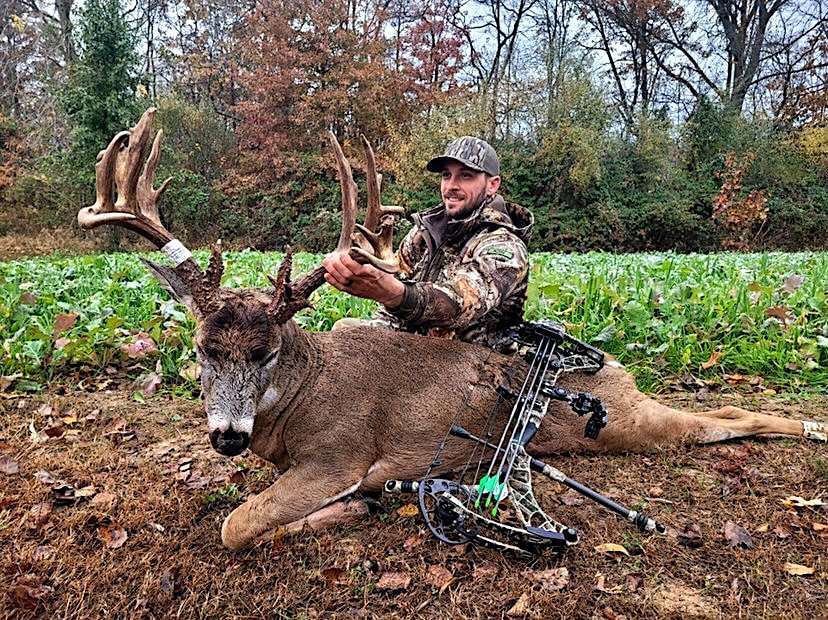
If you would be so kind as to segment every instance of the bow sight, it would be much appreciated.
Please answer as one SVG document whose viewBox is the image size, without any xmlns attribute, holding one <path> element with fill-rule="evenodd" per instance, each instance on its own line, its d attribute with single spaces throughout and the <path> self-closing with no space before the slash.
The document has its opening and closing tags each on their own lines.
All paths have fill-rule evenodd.
<svg viewBox="0 0 828 620">
<path fill-rule="evenodd" d="M 437 539 L 449 544 L 473 543 L 532 557 L 546 549 L 561 550 L 578 542 L 578 532 L 555 521 L 545 513 L 536 500 L 532 489 L 531 472 L 537 472 L 578 492 L 632 523 L 640 530 L 664 533 L 665 527 L 643 514 L 625 507 L 570 478 L 552 466 L 528 455 L 525 448 L 539 428 L 551 400 L 565 401 L 578 416 L 588 416 L 584 431 L 585 437 L 595 439 L 608 422 L 608 412 L 599 399 L 586 392 L 572 392 L 556 384 L 561 374 L 576 371 L 596 373 L 603 367 L 603 352 L 566 334 L 559 325 L 549 322 L 523 323 L 510 334 L 519 354 L 527 360 L 529 367 L 519 391 L 515 392 L 504 386 L 498 388 L 498 400 L 486 424 L 485 438 L 476 436 L 460 426 L 452 425 L 441 442 L 425 476 L 419 480 L 388 480 L 385 486 L 387 492 L 418 493 L 420 511 L 428 528 Z M 466 464 L 454 479 L 432 478 L 431 474 L 441 463 L 448 437 L 458 437 L 473 443 L 473 448 Z M 512 403 L 511 411 L 497 443 L 491 442 L 489 432 L 501 401 Z"/>
</svg>

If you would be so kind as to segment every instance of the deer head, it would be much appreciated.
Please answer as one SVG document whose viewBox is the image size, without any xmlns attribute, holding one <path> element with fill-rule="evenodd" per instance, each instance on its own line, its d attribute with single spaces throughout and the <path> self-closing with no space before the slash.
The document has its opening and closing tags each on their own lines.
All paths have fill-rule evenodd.
<svg viewBox="0 0 828 620">
<path fill-rule="evenodd" d="M 158 130 L 142 172 L 141 167 L 149 142 L 155 110 L 150 108 L 132 129 L 119 133 L 99 155 L 96 167 L 96 203 L 78 212 L 78 222 L 82 228 L 90 229 L 104 224 L 119 225 L 142 235 L 164 252 L 173 263 L 172 268 L 144 260 L 150 271 L 173 297 L 188 308 L 196 319 L 196 354 L 202 369 L 201 378 L 211 444 L 220 453 L 232 456 L 244 450 L 249 444 L 256 412 L 268 406 L 278 395 L 277 372 L 283 352 L 296 340 L 299 328 L 291 319 L 297 311 L 310 306 L 309 297 L 324 281 L 324 268 L 320 266 L 294 283 L 290 280 L 292 260 L 289 248 L 274 277 L 268 276 L 273 289 L 228 289 L 220 287 L 223 265 L 220 242 L 214 246 L 206 272 L 202 271 L 188 250 L 165 229 L 160 220 L 158 202 L 171 179 L 165 180 L 158 189 L 152 188 L 159 160 L 162 131 Z M 330 132 L 329 137 L 336 156 L 342 195 L 342 224 L 337 250 L 350 252 L 355 259 L 392 273 L 398 270 L 392 247 L 394 216 L 404 212 L 400 207 L 380 205 L 379 192 L 381 177 L 377 174 L 373 151 L 363 136 L 368 182 L 368 207 L 364 226 L 356 224 L 357 192 L 350 166 L 335 136 Z"/>
</svg>

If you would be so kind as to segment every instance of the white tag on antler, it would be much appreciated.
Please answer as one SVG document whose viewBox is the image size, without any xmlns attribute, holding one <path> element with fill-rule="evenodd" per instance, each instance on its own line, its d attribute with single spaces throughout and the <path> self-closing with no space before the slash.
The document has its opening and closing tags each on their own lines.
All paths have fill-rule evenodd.
<svg viewBox="0 0 828 620">
<path fill-rule="evenodd" d="M 191 253 L 178 239 L 173 239 L 162 247 L 161 251 L 173 262 L 176 267 L 192 257 Z"/>
</svg>

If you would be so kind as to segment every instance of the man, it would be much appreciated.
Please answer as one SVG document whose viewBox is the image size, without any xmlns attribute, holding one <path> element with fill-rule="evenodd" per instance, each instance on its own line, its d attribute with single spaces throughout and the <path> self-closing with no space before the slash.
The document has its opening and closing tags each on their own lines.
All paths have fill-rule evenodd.
<svg viewBox="0 0 828 620">
<path fill-rule="evenodd" d="M 441 175 L 441 204 L 413 217 L 414 225 L 397 251 L 401 272 L 399 278 L 381 271 L 370 265 L 361 265 L 344 252 L 331 253 L 323 262 L 327 282 L 339 290 L 378 302 L 384 307 L 372 323 L 426 335 L 456 338 L 501 349 L 505 329 L 522 321 L 528 278 L 528 257 L 527 244 L 533 221 L 531 213 L 522 207 L 505 202 L 497 192 L 500 186 L 500 165 L 494 149 L 482 139 L 467 136 L 451 141 L 443 155 L 429 161 L 426 169 Z M 353 320 L 343 319 L 335 328 L 353 324 Z"/>
</svg>

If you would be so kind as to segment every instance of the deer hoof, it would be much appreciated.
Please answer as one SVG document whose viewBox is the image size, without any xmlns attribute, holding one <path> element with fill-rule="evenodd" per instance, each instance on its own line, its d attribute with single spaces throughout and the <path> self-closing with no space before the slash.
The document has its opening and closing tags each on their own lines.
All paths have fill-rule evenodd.
<svg viewBox="0 0 828 620">
<path fill-rule="evenodd" d="M 824 442 L 828 442 L 828 428 L 825 423 L 814 421 L 803 421 L 803 437 L 810 439 Z"/>
</svg>

